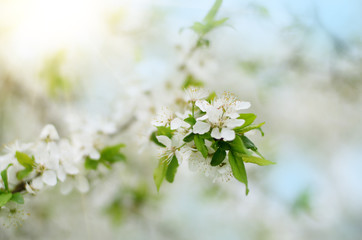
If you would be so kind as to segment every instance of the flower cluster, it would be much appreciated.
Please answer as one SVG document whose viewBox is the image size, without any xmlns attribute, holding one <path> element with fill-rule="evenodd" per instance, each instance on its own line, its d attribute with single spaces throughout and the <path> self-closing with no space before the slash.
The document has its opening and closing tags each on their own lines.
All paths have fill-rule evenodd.
<svg viewBox="0 0 362 240">
<path fill-rule="evenodd" d="M 248 193 L 248 182 L 244 163 L 254 163 L 262 166 L 272 164 L 273 162 L 266 160 L 258 151 L 254 143 L 244 134 L 252 130 L 258 130 L 263 134 L 261 127 L 264 123 L 253 125 L 256 115 L 252 113 L 240 113 L 250 107 L 250 102 L 239 101 L 232 93 L 225 93 L 218 98 L 215 93 L 210 94 L 205 90 L 201 88 L 190 87 L 185 90 L 185 102 L 187 102 L 187 106 L 183 113 L 175 113 L 168 109 L 164 108 L 152 123 L 158 129 L 152 133 L 151 140 L 155 143 L 160 146 L 160 158 L 158 166 L 154 173 L 154 179 L 158 190 L 165 178 L 168 182 L 173 182 L 178 167 L 182 162 L 187 161 L 190 169 L 200 171 L 214 178 L 214 181 L 228 181 L 232 176 L 246 185 L 246 193 Z"/>
<path fill-rule="evenodd" d="M 98 124 L 91 126 L 84 124 L 82 128 L 75 128 L 68 139 L 60 138 L 56 128 L 52 125 L 46 125 L 41 132 L 38 140 L 31 143 L 21 143 L 17 141 L 14 143 L 5 147 L 5 154 L 0 157 L 0 169 L 1 173 L 0 188 L 0 210 L 13 202 L 20 204 L 24 203 L 23 194 L 35 194 L 46 187 L 52 187 L 60 183 L 60 191 L 65 194 L 70 192 L 74 188 L 83 193 L 89 191 L 89 182 L 87 177 L 91 170 L 96 170 L 100 164 L 108 167 L 115 162 L 122 161 L 126 158 L 119 150 L 125 145 L 121 144 L 110 146 L 104 146 L 104 136 L 115 133 L 117 129 L 113 126 L 105 124 Z"/>
</svg>

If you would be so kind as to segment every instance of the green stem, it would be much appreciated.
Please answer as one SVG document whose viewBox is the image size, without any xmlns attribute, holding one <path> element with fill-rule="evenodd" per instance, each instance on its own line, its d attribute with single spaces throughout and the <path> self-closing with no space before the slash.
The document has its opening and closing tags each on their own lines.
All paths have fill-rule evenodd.
<svg viewBox="0 0 362 240">
<path fill-rule="evenodd" d="M 194 117 L 195 103 L 193 100 L 192 105 L 192 117 Z"/>
</svg>

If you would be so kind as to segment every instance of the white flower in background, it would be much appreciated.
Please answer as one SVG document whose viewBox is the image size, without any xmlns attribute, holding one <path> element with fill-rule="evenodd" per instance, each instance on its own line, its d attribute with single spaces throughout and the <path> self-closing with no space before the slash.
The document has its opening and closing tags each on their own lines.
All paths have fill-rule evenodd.
<svg viewBox="0 0 362 240">
<path fill-rule="evenodd" d="M 33 143 L 20 143 L 19 141 L 15 141 L 13 144 L 7 145 L 5 147 L 5 152 L 7 152 L 9 156 L 10 155 L 14 157 L 17 151 L 21 152 L 25 152 L 31 149 L 33 145 Z"/>
<path fill-rule="evenodd" d="M 196 123 L 193 127 L 193 132 L 197 134 L 203 134 L 207 132 L 212 128 L 211 136 L 216 139 L 223 139 L 226 141 L 230 141 L 234 140 L 235 136 L 235 132 L 233 129 L 240 126 L 246 121 L 242 119 L 238 119 L 240 110 L 248 109 L 251 103 L 247 102 L 238 101 L 233 95 L 229 94 L 225 94 L 221 97 L 210 103 L 204 100 L 196 101 L 196 106 L 200 108 L 200 110 L 206 113 L 206 114 L 198 118 Z"/>
<path fill-rule="evenodd" d="M 155 127 L 163 126 L 168 127 L 168 125 L 171 129 L 172 130 L 178 129 L 180 127 L 185 126 L 183 127 L 188 127 L 189 125 L 181 119 L 175 116 L 174 112 L 167 108 L 162 108 L 161 112 L 158 115 L 155 120 L 152 121 L 152 125 L 157 126 Z"/>
<path fill-rule="evenodd" d="M 89 188 L 89 183 L 87 179 L 84 175 L 80 174 L 68 179 L 60 185 L 60 192 L 65 195 L 70 193 L 75 187 L 79 192 L 84 193 L 88 192 L 90 187 Z"/>
<path fill-rule="evenodd" d="M 189 156 L 189 152 L 190 152 L 188 148 L 183 146 L 184 142 L 183 142 L 181 137 L 177 135 L 174 135 L 171 139 L 166 136 L 160 135 L 162 136 L 157 136 L 157 140 L 164 145 L 166 147 L 161 149 L 161 157 L 167 159 L 165 160 L 169 162 L 171 161 L 173 156 L 175 155 L 178 160 L 179 164 L 180 163 L 185 160 L 187 160 Z"/>
<path fill-rule="evenodd" d="M 97 139 L 99 136 L 91 134 L 81 133 L 77 133 L 73 135 L 72 134 L 71 141 L 76 153 L 75 156 L 76 161 L 79 161 L 85 157 L 88 156 L 94 160 L 99 159 L 100 155 L 99 151 L 98 150 L 95 145 L 96 145 Z"/>
<path fill-rule="evenodd" d="M 213 182 L 227 182 L 233 177 L 232 172 L 230 165 L 228 161 L 224 161 L 221 165 L 214 167 L 210 165 L 211 158 L 207 158 L 205 159 L 200 152 L 192 152 L 190 157 L 189 158 L 188 162 L 189 168 L 191 171 L 203 173 L 205 176 L 213 178 Z"/>
<path fill-rule="evenodd" d="M 79 173 L 79 170 L 78 165 L 82 163 L 77 159 L 75 157 L 75 152 L 73 147 L 68 140 L 63 139 L 59 142 L 60 160 L 60 165 L 63 169 L 66 174 L 74 175 Z"/>
<path fill-rule="evenodd" d="M 165 126 L 169 125 L 174 118 L 174 112 L 169 109 L 165 107 L 164 106 L 158 114 L 155 120 L 152 121 L 152 125 L 157 126 Z"/>
<path fill-rule="evenodd" d="M 60 158 L 58 146 L 53 142 L 45 143 L 42 142 L 37 146 L 34 153 L 34 157 L 36 165 L 36 171 L 41 174 L 41 180 L 46 184 L 50 186 L 55 186 L 57 182 L 57 173 L 59 169 L 59 160 Z M 63 177 L 61 173 L 60 175 L 60 179 L 64 178 Z M 40 189 L 42 188 L 37 188 Z"/>
<path fill-rule="evenodd" d="M 182 131 L 190 128 L 190 124 L 184 121 L 184 119 L 189 117 L 191 114 L 191 112 L 189 111 L 187 111 L 183 114 L 176 112 L 176 116 L 177 116 L 171 123 L 171 130 L 178 130 L 179 132 L 183 132 Z"/>
<path fill-rule="evenodd" d="M 18 179 L 17 179 L 16 175 L 18 171 L 24 169 L 24 167 L 20 165 L 15 156 L 17 151 L 22 152 L 28 152 L 32 150 L 34 144 L 30 143 L 24 144 L 17 141 L 13 142 L 15 143 L 5 146 L 5 150 L 6 154 L 0 157 L 0 171 L 4 170 L 9 164 L 13 164 L 8 169 L 7 174 L 8 172 L 8 180 L 9 184 L 14 184 L 14 185 L 18 183 Z"/>
<path fill-rule="evenodd" d="M 26 183 L 25 186 L 26 191 L 31 194 L 35 194 L 35 192 L 36 194 L 35 189 L 33 189 L 29 183 Z"/>
<path fill-rule="evenodd" d="M 42 130 L 40 135 L 40 139 L 46 141 L 54 141 L 59 140 L 59 136 L 57 131 L 53 124 L 47 124 Z"/>
<path fill-rule="evenodd" d="M 198 100 L 204 99 L 204 98 L 208 97 L 209 94 L 207 90 L 200 88 L 190 87 L 186 89 L 185 88 L 186 97 L 186 101 L 195 102 Z"/>
</svg>

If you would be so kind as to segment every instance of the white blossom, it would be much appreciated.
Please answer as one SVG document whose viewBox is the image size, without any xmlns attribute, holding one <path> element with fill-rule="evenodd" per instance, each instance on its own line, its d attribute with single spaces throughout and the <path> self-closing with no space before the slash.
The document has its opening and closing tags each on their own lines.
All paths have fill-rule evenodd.
<svg viewBox="0 0 362 240">
<path fill-rule="evenodd" d="M 186 97 L 185 96 L 186 101 L 195 102 L 198 100 L 204 99 L 204 98 L 208 97 L 209 94 L 208 91 L 202 88 L 188 87 L 190 88 L 185 89 Z"/>
<path fill-rule="evenodd" d="M 203 134 L 207 132 L 212 128 L 211 136 L 216 139 L 223 139 L 226 141 L 230 141 L 234 140 L 235 136 L 234 128 L 241 126 L 246 121 L 242 119 L 237 119 L 239 116 L 239 111 L 246 109 L 250 107 L 250 102 L 242 102 L 236 99 L 233 95 L 229 94 L 225 94 L 220 98 L 218 98 L 211 103 L 204 100 L 200 100 L 196 101 L 196 105 L 199 109 L 206 114 L 198 118 L 196 123 L 193 127 L 193 132 L 197 134 Z"/>
<path fill-rule="evenodd" d="M 166 147 L 161 149 L 161 157 L 166 159 L 166 161 L 171 161 L 173 156 L 176 156 L 180 164 L 183 160 L 187 160 L 189 155 L 189 151 L 187 148 L 183 148 L 183 142 L 181 137 L 177 135 L 174 135 L 171 139 L 166 136 L 160 135 L 162 136 L 157 136 L 157 140 L 164 145 Z"/>
<path fill-rule="evenodd" d="M 40 135 L 40 139 L 43 140 L 50 141 L 54 141 L 59 140 L 59 136 L 57 131 L 53 124 L 47 124 L 42 130 Z"/>
</svg>

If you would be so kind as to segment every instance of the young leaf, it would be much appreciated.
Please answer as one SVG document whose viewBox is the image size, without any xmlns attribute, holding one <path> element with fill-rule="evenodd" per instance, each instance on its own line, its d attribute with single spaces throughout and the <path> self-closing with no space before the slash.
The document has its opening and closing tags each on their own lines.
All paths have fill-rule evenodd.
<svg viewBox="0 0 362 240">
<path fill-rule="evenodd" d="M 202 36 L 203 36 L 215 28 L 220 26 L 225 23 L 228 19 L 229 18 L 223 18 L 219 20 L 215 20 L 215 17 L 222 3 L 222 0 L 216 0 L 214 4 L 208 13 L 203 20 L 203 23 L 197 22 L 195 22 L 191 28 L 198 34 L 199 34 L 202 40 Z"/>
<path fill-rule="evenodd" d="M 159 142 L 156 136 L 157 131 L 155 131 L 151 134 L 150 139 L 151 141 L 158 145 L 162 147 L 166 147 L 166 146 Z"/>
<path fill-rule="evenodd" d="M 2 171 L 1 172 L 1 177 L 4 183 L 5 189 L 7 191 L 9 191 L 8 184 L 8 178 L 7 171 L 9 167 L 13 165 L 14 164 L 10 164 Z"/>
<path fill-rule="evenodd" d="M 33 170 L 32 168 L 26 168 L 22 170 L 19 171 L 19 173 L 18 171 L 16 175 L 18 180 L 21 180 L 28 176 Z"/>
<path fill-rule="evenodd" d="M 184 137 L 183 141 L 186 142 L 192 142 L 190 141 L 194 140 L 194 136 L 195 134 L 194 133 L 190 133 L 190 134 L 185 137 Z"/>
<path fill-rule="evenodd" d="M 255 114 L 251 113 L 243 113 L 239 115 L 238 119 L 242 119 L 245 120 L 244 124 L 241 126 L 237 128 L 242 128 L 248 126 L 253 123 L 257 116 Z"/>
<path fill-rule="evenodd" d="M 202 81 L 195 79 L 193 75 L 189 74 L 186 78 L 182 87 L 184 89 L 185 89 L 191 86 L 196 87 L 203 87 L 204 85 L 204 83 Z M 202 31 L 199 26 L 200 24 L 201 26 L 202 29 L 202 25 L 201 23 L 198 23 L 199 24 L 198 26 L 195 27 L 195 30 L 194 28 L 195 24 L 197 25 L 197 23 L 196 23 L 195 23 L 193 27 L 192 27 L 195 32 Z"/>
<path fill-rule="evenodd" d="M 214 154 L 210 163 L 212 167 L 213 166 L 217 166 L 222 163 L 226 156 L 226 151 L 220 147 L 219 147 Z"/>
<path fill-rule="evenodd" d="M 254 156 L 244 155 L 242 154 L 240 155 L 245 163 L 252 163 L 256 164 L 260 166 L 265 166 L 269 165 L 276 164 L 276 163 L 265 159 Z"/>
<path fill-rule="evenodd" d="M 229 18 L 223 18 L 219 20 L 213 22 L 213 28 L 220 26 L 225 23 L 228 19 Z"/>
<path fill-rule="evenodd" d="M 217 96 L 215 92 L 210 93 L 209 95 L 205 100 L 209 102 L 209 103 L 213 100 L 215 100 L 213 99 L 217 97 L 215 96 Z"/>
<path fill-rule="evenodd" d="M 253 151 L 257 151 L 257 147 L 254 144 L 250 139 L 243 135 L 242 134 L 241 138 L 244 144 L 247 149 L 251 149 Z"/>
<path fill-rule="evenodd" d="M 218 146 L 223 149 L 226 150 L 230 150 L 231 149 L 230 145 L 226 142 L 222 141 L 218 141 Z"/>
<path fill-rule="evenodd" d="M 100 154 L 101 155 L 100 159 L 101 161 L 105 161 L 111 163 L 122 161 L 124 161 L 126 158 L 124 154 L 120 153 L 120 149 L 124 147 L 126 145 L 122 144 L 118 144 L 116 145 L 107 147 L 102 150 Z"/>
<path fill-rule="evenodd" d="M 242 134 L 251 130 L 257 129 L 258 130 L 261 132 L 262 136 L 264 136 L 264 132 L 262 131 L 261 126 L 265 124 L 265 122 L 255 125 L 251 125 L 244 127 L 240 127 L 234 128 L 234 131 L 238 134 Z"/>
<path fill-rule="evenodd" d="M 173 129 L 172 131 L 170 127 L 159 126 L 158 128 L 157 126 L 157 131 L 156 136 L 163 135 L 164 135 L 170 138 L 171 139 L 173 135 L 174 131 Z"/>
<path fill-rule="evenodd" d="M 239 181 L 245 184 L 246 190 L 246 195 L 248 195 L 249 191 L 248 187 L 248 183 L 247 176 L 245 168 L 244 163 L 241 157 L 240 157 L 232 151 L 229 151 L 228 155 L 229 161 L 232 171 L 234 177 Z"/>
<path fill-rule="evenodd" d="M 153 176 L 156 187 L 158 192 L 159 192 L 160 187 L 165 177 L 167 169 L 167 159 L 165 158 L 161 158 L 157 167 L 154 171 L 154 172 Z"/>
<path fill-rule="evenodd" d="M 0 196 L 0 207 L 4 206 L 11 198 L 12 197 L 12 193 L 1 193 Z"/>
<path fill-rule="evenodd" d="M 190 116 L 188 118 L 184 119 L 184 121 L 192 126 L 195 125 L 196 121 L 196 119 L 194 117 Z"/>
<path fill-rule="evenodd" d="M 27 154 L 20 152 L 17 151 L 15 155 L 15 156 L 20 164 L 26 168 L 32 168 L 34 164 L 34 162 L 35 162 L 33 158 L 29 157 Z"/>
<path fill-rule="evenodd" d="M 178 165 L 179 167 L 178 161 L 175 155 L 174 155 L 169 165 L 168 166 L 166 173 L 166 177 L 165 175 L 167 181 L 171 183 L 173 182 L 177 171 Z"/>
<path fill-rule="evenodd" d="M 201 135 L 195 134 L 194 136 L 194 140 L 196 147 L 202 154 L 205 159 L 208 155 L 208 150 L 206 146 L 205 145 L 204 139 L 199 136 Z"/>
<path fill-rule="evenodd" d="M 85 168 L 89 170 L 97 170 L 98 165 L 100 162 L 100 160 L 96 160 L 92 159 L 89 157 L 87 157 L 85 161 Z"/>
<path fill-rule="evenodd" d="M 216 0 L 214 4 L 207 14 L 204 19 L 205 22 L 213 22 L 216 15 L 222 3 L 222 0 Z"/>
<path fill-rule="evenodd" d="M 210 41 L 206 39 L 202 38 L 200 38 L 197 42 L 196 46 L 198 47 L 202 47 L 204 46 L 209 47 L 210 43 Z"/>
<path fill-rule="evenodd" d="M 13 201 L 19 204 L 24 204 L 24 199 L 21 193 L 18 192 L 18 193 L 13 194 L 10 200 L 11 201 Z"/>
<path fill-rule="evenodd" d="M 248 151 L 240 137 L 241 136 L 236 135 L 234 140 L 230 142 L 229 143 L 230 146 L 232 151 L 239 153 L 248 154 L 250 154 L 249 151 Z"/>
</svg>

